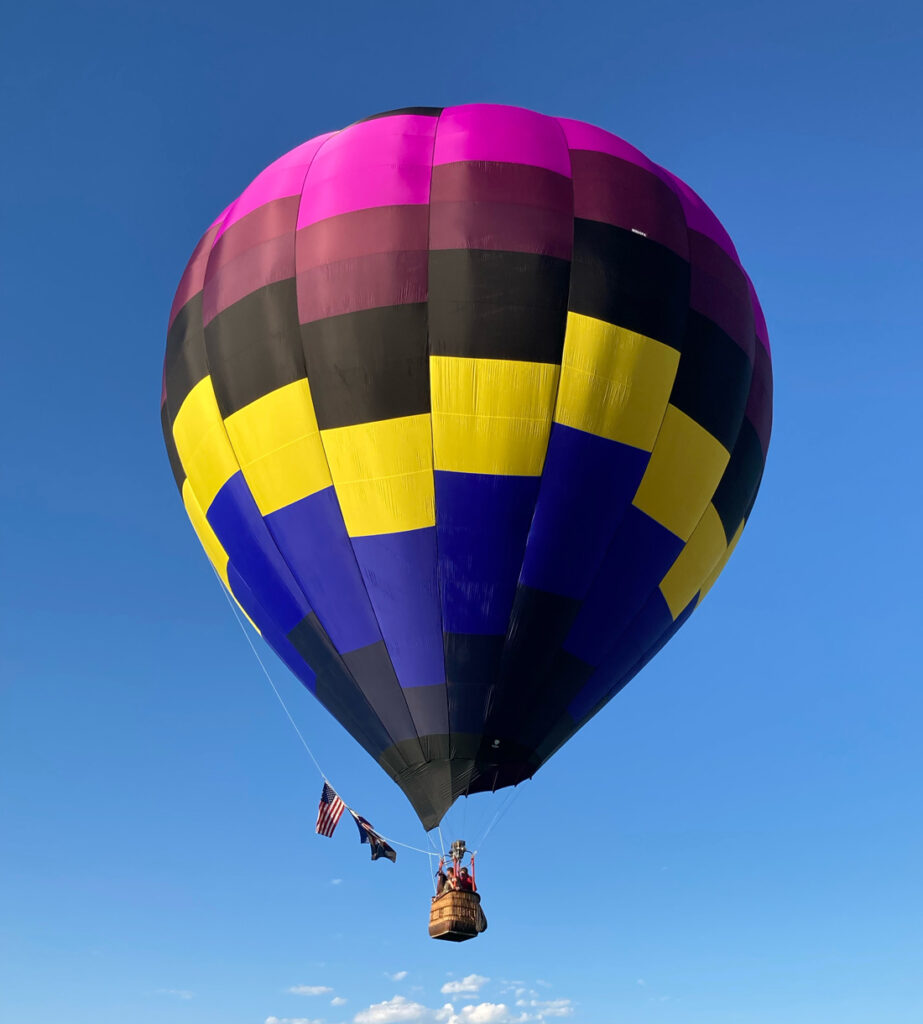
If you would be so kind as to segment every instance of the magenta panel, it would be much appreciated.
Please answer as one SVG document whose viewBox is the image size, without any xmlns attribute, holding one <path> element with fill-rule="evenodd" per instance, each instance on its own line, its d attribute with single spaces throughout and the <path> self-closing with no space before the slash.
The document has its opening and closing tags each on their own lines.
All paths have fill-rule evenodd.
<svg viewBox="0 0 923 1024">
<path fill-rule="evenodd" d="M 466 161 L 489 161 L 524 164 L 548 169 L 567 177 L 571 174 L 569 152 L 558 122 L 554 119 L 522 108 L 482 104 L 446 108 L 439 117 L 434 160 L 435 165 Z"/>
<path fill-rule="evenodd" d="M 314 158 L 304 189 L 297 224 L 299 229 L 327 218 L 366 208 L 407 204 L 426 204 L 429 200 L 435 118 L 415 115 L 396 115 L 355 124 L 332 136 Z"/>
</svg>

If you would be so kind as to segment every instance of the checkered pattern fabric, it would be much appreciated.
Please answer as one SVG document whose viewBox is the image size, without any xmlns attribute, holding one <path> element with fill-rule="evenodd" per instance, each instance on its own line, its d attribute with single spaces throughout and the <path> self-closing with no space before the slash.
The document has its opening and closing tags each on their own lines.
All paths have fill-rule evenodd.
<svg viewBox="0 0 923 1024">
<path fill-rule="evenodd" d="M 512 785 L 526 778 L 639 671 L 684 622 L 720 573 L 740 536 L 759 488 L 770 433 L 772 376 L 766 327 L 755 293 L 727 233 L 693 190 L 619 138 L 592 126 L 507 106 L 473 105 L 393 111 L 308 141 L 265 169 L 205 233 L 187 266 L 170 315 L 161 418 L 171 464 L 193 527 L 226 587 L 283 661 L 403 788 L 426 826 L 432 828 L 459 794 Z"/>
</svg>

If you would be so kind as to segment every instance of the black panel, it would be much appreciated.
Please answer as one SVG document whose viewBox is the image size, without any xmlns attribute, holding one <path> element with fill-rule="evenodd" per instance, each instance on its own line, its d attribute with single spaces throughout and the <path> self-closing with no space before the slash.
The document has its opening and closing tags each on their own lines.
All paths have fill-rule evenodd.
<svg viewBox="0 0 923 1024">
<path fill-rule="evenodd" d="M 576 726 L 567 710 L 572 701 L 598 669 L 565 650 L 559 650 L 553 657 L 541 692 L 527 702 L 522 719 L 517 728 L 517 739 L 532 751 L 547 746 L 549 736 L 557 733 L 561 722 L 568 723 L 572 731 Z"/>
<path fill-rule="evenodd" d="M 759 439 L 753 426 L 748 420 L 744 419 L 728 465 L 713 498 L 713 503 L 719 515 L 728 541 L 732 538 L 752 503 L 756 493 L 763 470 L 764 461 Z"/>
<path fill-rule="evenodd" d="M 689 297 L 690 265 L 670 249 L 632 231 L 595 221 L 579 219 L 575 221 L 573 267 L 571 274 L 569 310 L 621 326 L 681 350 Z"/>
<path fill-rule="evenodd" d="M 752 369 L 748 356 L 721 328 L 697 312 L 690 309 L 678 369 L 669 401 L 704 428 L 730 451 L 733 447 L 743 418 L 749 392 Z"/>
<path fill-rule="evenodd" d="M 467 249 L 431 251 L 429 262 L 429 326 L 432 355 L 476 358 L 490 358 L 560 363 L 565 329 L 570 262 L 552 257 L 530 254 Z"/>
<path fill-rule="evenodd" d="M 301 349 L 296 297 L 295 280 L 291 278 L 258 289 L 219 313 L 205 328 L 205 343 L 218 405 L 223 417 L 227 417 L 255 400 L 305 376 L 304 360 Z"/>
<path fill-rule="evenodd" d="M 406 743 L 399 743 L 385 750 L 378 759 L 379 763 L 397 783 L 408 798 L 426 830 L 436 827 L 456 797 L 452 790 L 452 763 L 449 759 L 449 737 L 430 736 L 425 738 L 426 745 L 432 750 L 441 752 L 443 756 L 422 764 L 406 766 L 407 759 L 413 752 Z"/>
<path fill-rule="evenodd" d="M 316 675 L 316 698 L 376 759 L 391 745 L 391 737 L 344 665 L 339 655 L 313 611 L 288 633 L 287 638 Z"/>
<path fill-rule="evenodd" d="M 432 685 L 403 688 L 403 696 L 418 735 L 448 734 L 449 730 L 447 691 L 444 682 Z"/>
<path fill-rule="evenodd" d="M 480 736 L 483 731 L 489 691 L 497 679 L 505 637 L 498 635 L 463 634 L 449 633 L 444 636 L 445 665 L 448 690 L 449 715 L 451 734 L 468 733 Z"/>
<path fill-rule="evenodd" d="M 168 332 L 164 366 L 167 402 L 170 415 L 173 419 L 192 388 L 209 374 L 202 325 L 202 293 L 199 292 L 187 301 L 175 318 Z"/>
<path fill-rule="evenodd" d="M 412 115 L 438 117 L 444 108 L 442 107 L 418 106 L 412 107 L 398 108 L 365 117 L 354 123 L 357 124 L 386 117 L 398 115 Z"/>
<path fill-rule="evenodd" d="M 430 412 L 429 365 L 427 351 L 426 304 L 414 303 L 355 312 L 312 322 L 301 327 L 305 361 L 319 426 L 326 429 Z"/>
<path fill-rule="evenodd" d="M 401 688 L 384 641 L 380 640 L 373 644 L 340 655 L 344 664 L 366 698 L 392 740 L 416 740 L 417 729 L 406 704 L 401 698 Z"/>
<path fill-rule="evenodd" d="M 529 743 L 522 731 L 523 725 L 533 713 L 533 705 L 538 701 L 544 701 L 556 685 L 553 673 L 557 655 L 580 608 L 579 600 L 521 585 L 517 589 L 510 621 L 510 626 L 501 662 L 499 681 L 491 694 L 487 718 L 483 730 L 486 738 L 517 741 L 528 747 Z"/>
<path fill-rule="evenodd" d="M 185 478 L 185 474 L 174 441 L 172 429 L 172 420 L 169 414 L 166 401 L 161 407 L 161 421 L 164 440 L 172 472 L 178 487 L 181 493 Z"/>
</svg>

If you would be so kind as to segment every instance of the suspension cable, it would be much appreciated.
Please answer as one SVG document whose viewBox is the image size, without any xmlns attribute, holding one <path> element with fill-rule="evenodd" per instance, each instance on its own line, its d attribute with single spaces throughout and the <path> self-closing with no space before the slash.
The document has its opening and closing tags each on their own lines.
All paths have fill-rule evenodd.
<svg viewBox="0 0 923 1024">
<path fill-rule="evenodd" d="M 221 590 L 227 600 L 235 619 L 244 635 L 271 688 L 300 741 L 325 783 L 328 783 L 342 800 L 342 796 L 326 775 L 290 712 L 250 636 L 242 620 L 237 606 L 216 572 L 215 575 Z M 388 843 L 425 855 L 429 858 L 434 855 L 432 850 L 425 850 L 396 840 L 385 835 L 376 829 L 375 834 Z M 345 806 L 355 818 L 358 813 L 344 800 Z"/>
</svg>

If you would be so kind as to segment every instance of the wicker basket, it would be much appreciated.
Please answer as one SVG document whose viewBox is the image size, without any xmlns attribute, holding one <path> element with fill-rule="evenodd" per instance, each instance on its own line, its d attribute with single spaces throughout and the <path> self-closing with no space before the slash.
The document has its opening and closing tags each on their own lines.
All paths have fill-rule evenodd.
<svg viewBox="0 0 923 1024">
<path fill-rule="evenodd" d="M 488 926 L 480 906 L 480 896 L 476 893 L 468 891 L 450 891 L 433 898 L 430 913 L 429 933 L 431 937 L 449 941 L 460 942 L 475 937 Z"/>
</svg>

